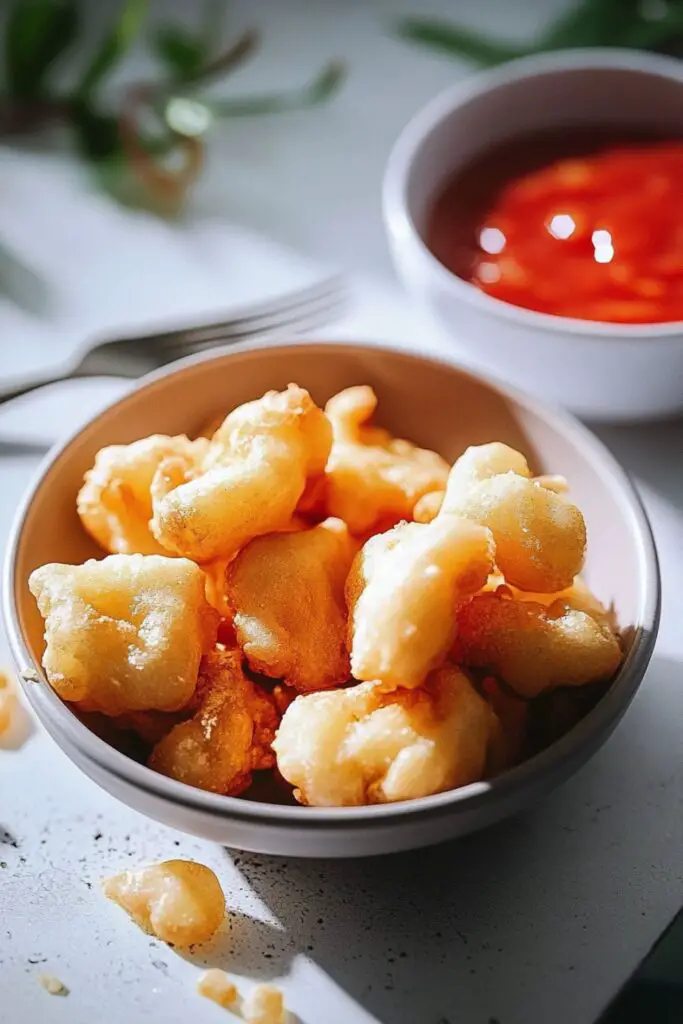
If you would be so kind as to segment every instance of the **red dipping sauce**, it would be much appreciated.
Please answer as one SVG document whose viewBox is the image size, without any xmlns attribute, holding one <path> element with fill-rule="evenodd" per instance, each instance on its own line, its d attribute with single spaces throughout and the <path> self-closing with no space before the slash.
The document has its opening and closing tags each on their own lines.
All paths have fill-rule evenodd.
<svg viewBox="0 0 683 1024">
<path fill-rule="evenodd" d="M 512 304 L 545 313 L 590 320 L 639 324 L 683 320 L 683 140 L 661 140 L 635 132 L 626 137 L 598 129 L 564 129 L 521 138 L 488 152 L 452 179 L 437 201 L 431 215 L 426 239 L 432 251 L 446 267 L 492 296 Z"/>
</svg>

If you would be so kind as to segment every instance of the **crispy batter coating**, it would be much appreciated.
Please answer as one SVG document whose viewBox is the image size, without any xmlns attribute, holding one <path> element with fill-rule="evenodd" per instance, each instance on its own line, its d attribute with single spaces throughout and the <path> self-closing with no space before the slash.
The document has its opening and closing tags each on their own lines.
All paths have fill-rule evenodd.
<svg viewBox="0 0 683 1024">
<path fill-rule="evenodd" d="M 208 447 L 206 440 L 191 441 L 185 436 L 153 435 L 130 444 L 105 447 L 98 452 L 94 465 L 86 474 L 77 498 L 77 511 L 85 528 L 103 549 L 111 553 L 168 554 L 150 532 L 149 525 L 152 514 L 151 484 L 159 465 L 167 459 L 178 460 L 187 470 L 202 459 Z"/>
<path fill-rule="evenodd" d="M 467 449 L 456 462 L 450 474 L 442 509 L 486 526 L 492 531 L 496 545 L 496 562 L 507 582 L 525 591 L 554 592 L 570 585 L 582 566 L 586 543 L 585 523 L 579 509 L 555 491 L 532 480 L 524 456 L 505 445 L 495 443 Z"/>
<path fill-rule="evenodd" d="M 252 670 L 283 681 L 301 692 L 332 687 L 346 682 L 351 674 L 346 646 L 347 616 L 344 587 L 357 547 L 344 523 L 337 519 L 329 519 L 309 530 L 274 534 L 254 539 L 240 553 L 228 569 L 227 597 L 238 641 Z"/>
<path fill-rule="evenodd" d="M 552 593 L 530 592 L 520 590 L 505 583 L 503 578 L 494 574 L 490 578 L 486 589 L 513 597 L 518 600 L 536 602 L 547 607 L 551 605 L 562 605 L 569 609 L 584 612 L 602 624 L 608 625 L 614 633 L 618 632 L 613 608 L 608 608 L 594 595 L 581 576 L 577 576 L 570 586 L 562 590 Z"/>
<path fill-rule="evenodd" d="M 268 694 L 243 674 L 240 651 L 219 649 L 209 654 L 202 662 L 198 686 L 198 710 L 190 719 L 176 726 L 155 747 L 149 760 L 149 766 L 160 773 L 197 788 L 226 795 L 237 795 L 250 786 L 252 771 L 274 766 L 274 760 L 271 745 L 279 719 L 274 703 Z"/>
<path fill-rule="evenodd" d="M 413 509 L 412 517 L 416 522 L 429 523 L 434 519 L 442 507 L 445 495 L 445 490 L 436 490 L 423 495 L 416 503 Z M 568 489 L 567 481 L 564 477 L 557 475 L 546 475 L 533 478 L 534 483 L 558 494 L 565 494 Z M 517 464 L 521 470 L 523 464 L 525 471 L 519 474 L 527 477 L 528 469 L 524 459 L 522 462 Z M 502 470 L 506 472 L 510 470 Z"/>
<path fill-rule="evenodd" d="M 196 690 L 189 705 L 185 708 L 177 712 L 143 711 L 130 712 L 112 719 L 108 719 L 116 728 L 129 733 L 133 733 L 148 747 L 153 747 L 178 724 L 186 719 L 191 713 L 191 709 L 196 698 Z"/>
<path fill-rule="evenodd" d="M 228 416 L 214 436 L 201 467 L 186 474 L 176 461 L 160 465 L 152 485 L 153 515 L 151 526 L 154 536 L 169 550 L 202 562 L 231 558 L 252 538 L 287 527 L 309 479 L 322 475 L 331 445 L 331 425 L 304 389 L 291 384 L 285 392 L 269 392 L 260 399 L 237 408 Z"/>
<path fill-rule="evenodd" d="M 560 601 L 547 607 L 537 602 L 516 600 L 499 593 L 490 593 L 477 596 L 458 611 L 457 657 L 468 666 L 483 668 L 499 676 L 518 694 L 532 698 L 547 690 L 560 686 L 577 686 L 610 679 L 620 665 L 622 655 L 619 644 L 608 625 L 595 619 L 584 611 L 576 611 Z"/>
<path fill-rule="evenodd" d="M 354 561 L 346 586 L 347 600 L 350 612 L 349 635 L 352 674 L 358 680 L 379 680 L 386 688 L 419 686 L 430 671 L 444 660 L 456 634 L 456 607 L 477 592 L 484 584 L 493 566 L 494 548 L 490 530 L 451 515 L 440 515 L 431 524 L 403 523 L 386 533 L 374 537 L 366 543 Z"/>
<path fill-rule="evenodd" d="M 205 575 L 206 596 L 210 605 L 217 610 L 222 618 L 229 618 L 230 613 L 227 601 L 226 588 L 226 572 L 229 562 L 225 560 L 217 560 L 201 565 Z"/>
<path fill-rule="evenodd" d="M 442 506 L 445 493 L 443 490 L 429 492 L 421 497 L 416 503 L 413 509 L 412 518 L 417 522 L 425 524 L 432 522 L 439 512 Z"/>
<path fill-rule="evenodd" d="M 392 525 L 400 520 L 410 518 L 416 501 L 425 493 L 445 487 L 450 467 L 437 453 L 417 447 L 409 441 L 393 437 L 388 431 L 368 424 L 376 409 L 378 399 L 370 386 L 359 386 L 346 389 L 328 400 L 325 411 L 332 424 L 334 440 L 327 467 L 324 502 L 327 514 L 344 520 L 353 534 L 370 533 L 380 521 Z"/>
<path fill-rule="evenodd" d="M 185 947 L 209 940 L 222 924 L 225 914 L 225 898 L 219 882 L 214 872 L 204 865 L 193 861 L 176 859 L 150 865 L 134 871 L 128 870 L 103 880 L 102 889 L 105 896 L 120 905 L 141 929 L 174 946 Z"/>
<path fill-rule="evenodd" d="M 296 788 L 295 795 L 301 803 L 319 806 L 349 806 L 397 801 L 425 796 L 480 780 L 484 773 L 489 743 L 497 725 L 496 715 L 459 669 L 448 663 L 430 675 L 423 689 L 400 688 L 387 694 L 378 683 L 366 682 L 350 688 L 299 696 L 284 714 L 274 745 L 279 771 Z"/>
<path fill-rule="evenodd" d="M 500 726 L 492 736 L 487 763 L 487 776 L 493 776 L 519 763 L 523 755 L 527 734 L 530 702 L 504 689 L 495 677 L 489 676 L 481 680 L 480 691 L 496 714 Z"/>
<path fill-rule="evenodd" d="M 217 616 L 205 600 L 203 572 L 189 560 L 152 555 L 112 555 L 78 565 L 46 564 L 32 573 L 28 582 L 45 622 L 46 649 L 42 661 L 50 684 L 64 700 L 77 702 L 83 710 L 100 711 L 108 715 L 154 709 L 174 712 L 188 703 L 195 690 L 200 659 L 216 640 Z"/>
</svg>

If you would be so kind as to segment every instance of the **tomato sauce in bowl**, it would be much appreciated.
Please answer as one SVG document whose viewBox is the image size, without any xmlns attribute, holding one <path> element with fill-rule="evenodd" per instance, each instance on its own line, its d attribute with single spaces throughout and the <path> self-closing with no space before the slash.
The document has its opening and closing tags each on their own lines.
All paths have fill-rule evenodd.
<svg viewBox="0 0 683 1024">
<path fill-rule="evenodd" d="M 448 269 L 490 295 L 514 305 L 554 315 L 595 321 L 637 324 L 683 321 L 683 139 L 656 138 L 646 132 L 617 133 L 604 128 L 565 128 L 518 137 L 484 153 L 456 174 L 438 197 L 430 215 L 426 238 L 430 250 Z"/>
</svg>

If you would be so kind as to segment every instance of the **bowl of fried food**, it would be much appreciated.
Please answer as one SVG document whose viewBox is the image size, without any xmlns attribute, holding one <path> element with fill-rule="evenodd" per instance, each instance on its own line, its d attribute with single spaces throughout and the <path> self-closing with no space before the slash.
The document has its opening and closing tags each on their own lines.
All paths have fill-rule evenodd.
<svg viewBox="0 0 683 1024">
<path fill-rule="evenodd" d="M 352 856 L 391 852 L 457 837 L 522 809 L 566 779 L 603 744 L 634 696 L 650 659 L 658 625 L 660 590 L 656 555 L 647 519 L 630 481 L 605 449 L 578 422 L 496 382 L 447 362 L 377 345 L 352 343 L 262 343 L 188 359 L 147 378 L 50 454 L 17 515 L 6 563 L 4 601 L 10 641 L 27 697 L 49 734 L 89 777 L 128 805 L 174 827 L 242 849 L 295 856 Z"/>
</svg>

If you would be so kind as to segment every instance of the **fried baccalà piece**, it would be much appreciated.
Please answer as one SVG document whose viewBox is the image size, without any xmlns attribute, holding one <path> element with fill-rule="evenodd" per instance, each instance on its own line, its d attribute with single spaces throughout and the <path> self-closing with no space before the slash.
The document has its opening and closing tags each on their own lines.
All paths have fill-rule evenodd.
<svg viewBox="0 0 683 1024">
<path fill-rule="evenodd" d="M 393 524 L 402 519 L 410 519 L 415 502 L 424 494 L 445 487 L 449 465 L 435 452 L 420 448 L 408 441 L 394 437 L 384 429 L 369 425 L 377 405 L 377 397 L 369 385 L 347 388 L 329 400 L 325 409 L 333 428 L 334 440 L 326 472 L 324 502 L 328 514 L 343 519 L 353 534 L 362 535 L 370 532 L 379 524 Z"/>
<path fill-rule="evenodd" d="M 192 717 L 172 729 L 155 747 L 148 762 L 152 769 L 194 787 L 225 795 L 237 795 L 250 786 L 252 771 L 273 767 L 274 761 L 271 745 L 279 719 L 274 703 L 268 694 L 243 674 L 240 651 L 217 649 L 202 660 L 197 691 L 198 709 Z"/>
<path fill-rule="evenodd" d="M 388 694 L 376 683 L 363 683 L 344 689 L 299 696 L 285 712 L 274 744 L 279 771 L 294 787 L 298 801 L 315 806 L 349 806 L 396 801 L 425 796 L 479 780 L 483 777 L 489 744 L 498 726 L 495 714 L 461 671 L 448 663 L 431 674 L 422 689 L 400 688 Z"/>
<path fill-rule="evenodd" d="M 403 523 L 388 532 L 371 538 L 357 555 L 347 581 L 346 592 L 350 614 L 349 635 L 352 675 L 360 681 L 379 680 L 386 688 L 419 686 L 430 671 L 444 660 L 456 634 L 456 607 L 477 592 L 484 585 L 493 565 L 494 549 L 491 533 L 486 527 L 442 513 L 431 524 Z"/>
<path fill-rule="evenodd" d="M 185 436 L 154 435 L 129 444 L 105 447 L 98 452 L 93 466 L 86 474 L 77 498 L 77 511 L 85 528 L 103 549 L 111 553 L 168 554 L 150 531 L 149 523 L 153 513 L 151 491 L 152 481 L 160 464 L 169 459 L 176 460 L 186 473 L 200 462 L 208 448 L 208 440 L 191 441 Z"/>
<path fill-rule="evenodd" d="M 415 504 L 412 517 L 415 521 L 425 523 L 431 522 L 440 511 L 445 497 L 445 490 L 438 490 L 425 493 Z M 558 494 L 567 494 L 568 486 L 566 479 L 559 475 L 546 475 L 533 478 L 534 483 Z M 518 465 L 527 465 L 523 459 Z M 525 476 L 525 471 L 520 474 Z M 503 469 L 503 473 L 509 471 Z"/>
<path fill-rule="evenodd" d="M 291 384 L 285 392 L 269 392 L 260 399 L 237 408 L 228 416 L 212 439 L 202 464 L 188 473 L 178 461 L 168 460 L 159 467 L 152 484 L 153 517 L 150 528 L 164 548 L 200 562 L 229 559 L 252 538 L 286 528 L 309 480 L 323 473 L 331 445 L 331 425 L 305 389 Z"/>
<path fill-rule="evenodd" d="M 548 606 L 533 601 L 518 600 L 500 593 L 480 594 L 460 609 L 457 617 L 458 631 L 456 646 L 457 657 L 466 665 L 485 669 L 500 677 L 517 693 L 525 697 L 532 698 L 547 690 L 562 686 L 578 686 L 610 679 L 618 668 L 622 657 L 621 648 L 609 625 L 584 611 L 576 610 L 560 600 Z"/>
<path fill-rule="evenodd" d="M 449 477 L 441 512 L 450 512 L 489 527 L 495 539 L 497 565 L 507 582 L 525 591 L 554 592 L 569 586 L 582 567 L 586 544 L 586 527 L 581 512 L 561 494 L 532 479 L 524 456 L 507 446 L 497 442 L 467 449 L 454 465 Z"/>
<path fill-rule="evenodd" d="M 283 681 L 301 692 L 332 687 L 346 682 L 350 675 L 349 659 L 346 647 L 347 615 L 344 587 L 357 547 L 342 520 L 329 519 L 307 530 L 273 534 L 253 540 L 244 548 L 229 567 L 227 575 L 227 599 L 238 641 L 252 670 Z"/>
<path fill-rule="evenodd" d="M 83 710 L 100 711 L 109 716 L 148 710 L 177 711 L 189 702 L 195 690 L 201 656 L 214 645 L 218 618 L 206 601 L 203 571 L 187 559 L 135 554 L 110 556 L 79 565 L 47 564 L 33 571 L 28 582 L 45 622 L 46 649 L 42 660 L 49 683 L 64 700 L 78 703 Z"/>
<path fill-rule="evenodd" d="M 499 593 L 520 600 L 539 603 L 547 607 L 551 605 L 563 605 L 567 608 L 586 613 L 600 623 L 609 626 L 613 633 L 618 633 L 615 613 L 612 607 L 607 607 L 595 596 L 581 576 L 577 576 L 570 586 L 562 590 L 551 593 L 533 592 L 523 591 L 506 583 L 502 577 L 494 574 L 489 580 L 486 590 Z"/>
</svg>

